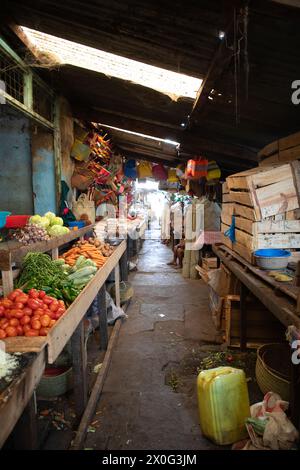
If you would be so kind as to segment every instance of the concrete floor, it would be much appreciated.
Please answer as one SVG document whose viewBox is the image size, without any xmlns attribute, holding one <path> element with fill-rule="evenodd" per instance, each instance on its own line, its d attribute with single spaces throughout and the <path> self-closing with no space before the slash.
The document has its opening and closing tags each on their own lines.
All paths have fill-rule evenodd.
<svg viewBox="0 0 300 470">
<path fill-rule="evenodd" d="M 196 375 L 192 376 L 189 388 L 176 393 L 167 382 L 166 378 L 172 364 L 179 364 L 185 356 L 193 353 L 195 347 L 215 342 L 216 334 L 208 308 L 207 288 L 200 280 L 192 281 L 183 279 L 180 272 L 166 264 L 172 257 L 172 251 L 157 240 L 146 240 L 139 256 L 138 271 L 130 275 L 130 280 L 134 287 L 135 295 L 127 312 L 128 318 L 122 326 L 102 395 L 92 422 L 96 428 L 95 432 L 88 433 L 84 447 L 103 450 L 138 449 L 180 450 L 189 449 L 215 449 L 219 448 L 203 437 L 198 422 L 198 416 L 196 392 Z"/>
</svg>

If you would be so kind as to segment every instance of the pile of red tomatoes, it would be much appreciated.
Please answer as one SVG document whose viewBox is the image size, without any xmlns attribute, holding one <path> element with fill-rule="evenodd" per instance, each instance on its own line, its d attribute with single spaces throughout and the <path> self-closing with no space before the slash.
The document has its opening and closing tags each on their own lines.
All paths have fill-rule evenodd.
<svg viewBox="0 0 300 470">
<path fill-rule="evenodd" d="M 40 291 L 32 289 L 26 294 L 20 289 L 16 289 L 6 297 L 0 300 L 0 340 L 9 337 L 24 336 L 28 337 L 47 336 L 50 329 L 63 314 L 66 310 L 64 302 L 47 295 L 44 291 Z"/>
</svg>

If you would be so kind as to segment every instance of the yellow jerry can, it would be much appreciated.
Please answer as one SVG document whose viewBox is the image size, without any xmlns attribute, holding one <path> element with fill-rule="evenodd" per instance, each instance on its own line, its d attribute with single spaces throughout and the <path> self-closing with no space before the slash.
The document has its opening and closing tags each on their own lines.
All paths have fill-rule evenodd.
<svg viewBox="0 0 300 470">
<path fill-rule="evenodd" d="M 198 375 L 197 384 L 199 413 L 200 415 L 200 425 L 203 434 L 219 445 L 228 445 L 247 437 L 247 433 L 245 425 L 246 418 L 250 417 L 250 409 L 248 391 L 245 374 L 243 370 L 237 369 L 230 367 L 219 367 L 217 368 L 203 371 Z"/>
</svg>

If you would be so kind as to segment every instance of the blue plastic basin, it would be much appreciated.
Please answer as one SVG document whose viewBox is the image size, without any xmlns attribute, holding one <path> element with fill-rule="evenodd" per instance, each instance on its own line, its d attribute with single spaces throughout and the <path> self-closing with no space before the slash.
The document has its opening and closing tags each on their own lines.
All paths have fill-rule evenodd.
<svg viewBox="0 0 300 470">
<path fill-rule="evenodd" d="M 255 257 L 256 256 L 270 258 L 275 258 L 273 257 L 280 258 L 287 257 L 291 256 L 291 253 L 289 251 L 280 249 L 261 249 L 254 252 Z"/>
<path fill-rule="evenodd" d="M 0 228 L 3 228 L 6 224 L 6 220 L 7 216 L 11 215 L 11 212 L 5 211 L 0 211 Z"/>
</svg>

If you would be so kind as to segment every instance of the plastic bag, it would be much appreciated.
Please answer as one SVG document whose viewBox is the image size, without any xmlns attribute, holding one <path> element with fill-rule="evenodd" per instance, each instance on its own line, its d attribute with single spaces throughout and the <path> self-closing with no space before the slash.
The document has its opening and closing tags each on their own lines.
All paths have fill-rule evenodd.
<svg viewBox="0 0 300 470">
<path fill-rule="evenodd" d="M 151 178 L 152 176 L 152 164 L 146 161 L 141 161 L 138 166 L 137 171 L 138 169 L 138 177 L 141 179 L 147 178 Z"/>
<path fill-rule="evenodd" d="M 152 171 L 154 179 L 158 181 L 163 181 L 167 180 L 168 176 L 167 171 L 163 165 L 161 164 L 155 164 L 157 165 L 153 165 Z"/>
<path fill-rule="evenodd" d="M 206 177 L 207 175 L 208 164 L 208 160 L 200 157 L 200 158 L 188 160 L 186 172 L 187 177 L 193 179 L 199 179 L 202 177 Z"/>
<path fill-rule="evenodd" d="M 176 171 L 176 169 L 169 168 L 168 171 L 168 183 L 178 183 L 178 179 Z"/>
<path fill-rule="evenodd" d="M 123 318 L 127 317 L 124 311 L 121 307 L 117 307 L 114 302 L 112 298 L 108 292 L 106 292 L 106 296 L 107 316 L 107 321 L 108 325 L 113 325 L 118 318 Z"/>
<path fill-rule="evenodd" d="M 91 151 L 90 147 L 77 139 L 75 139 L 74 143 L 71 149 L 71 157 L 75 158 L 76 160 L 83 161 L 87 161 L 89 158 Z"/>
<path fill-rule="evenodd" d="M 78 199 L 77 202 L 74 198 L 73 200 L 72 207 L 72 211 L 78 221 L 82 215 L 85 214 L 88 216 L 88 220 L 89 220 L 93 223 L 95 223 L 95 205 L 94 201 L 89 200 L 87 195 L 85 194 L 81 194 Z"/>
<path fill-rule="evenodd" d="M 132 159 L 129 159 L 125 164 L 124 168 L 124 172 L 125 176 L 132 179 L 136 179 L 137 178 L 136 161 Z"/>
</svg>

